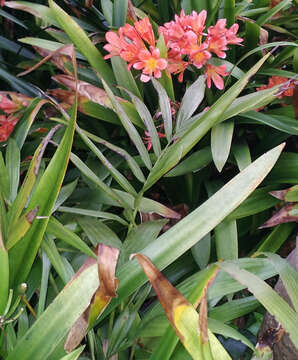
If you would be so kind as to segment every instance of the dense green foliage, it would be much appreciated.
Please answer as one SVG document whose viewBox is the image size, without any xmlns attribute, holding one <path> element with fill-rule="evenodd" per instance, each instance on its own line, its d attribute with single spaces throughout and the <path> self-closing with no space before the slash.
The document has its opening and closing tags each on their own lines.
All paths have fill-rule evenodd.
<svg viewBox="0 0 298 360">
<path fill-rule="evenodd" d="M 289 334 L 293 353 L 298 346 L 297 324 L 298 320 L 298 272 L 284 259 L 295 247 L 298 213 L 298 101 L 297 80 L 298 58 L 296 1 L 176 0 L 113 0 L 50 2 L 0 1 L 0 154 L 0 359 L 14 360 L 63 359 L 253 359 L 272 358 L 271 343 L 260 344 L 258 333 L 266 310 L 273 315 L 280 325 L 272 330 L 278 343 L 285 332 Z M 144 31 L 133 58 L 125 52 L 135 42 L 128 32 L 121 38 L 124 24 L 130 30 L 143 18 L 138 34 Z M 279 275 L 291 300 L 290 305 L 273 290 Z M 206 9 L 207 15 L 203 30 L 195 30 L 195 21 L 202 21 Z M 226 19 L 226 28 L 220 30 L 218 19 Z M 187 22 L 180 36 L 175 26 Z M 226 52 L 212 49 L 213 44 Z"/>
</svg>

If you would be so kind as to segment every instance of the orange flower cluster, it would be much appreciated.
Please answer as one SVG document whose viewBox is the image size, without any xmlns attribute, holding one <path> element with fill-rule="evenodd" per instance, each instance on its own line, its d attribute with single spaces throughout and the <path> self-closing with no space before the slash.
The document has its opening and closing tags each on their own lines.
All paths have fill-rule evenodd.
<svg viewBox="0 0 298 360">
<path fill-rule="evenodd" d="M 148 17 L 134 23 L 134 26 L 127 24 L 119 29 L 117 34 L 111 31 L 106 33 L 106 39 L 108 43 L 103 47 L 110 53 L 104 57 L 107 59 L 113 56 L 119 56 L 128 63 L 128 70 L 132 67 L 142 71 L 141 80 L 146 83 L 152 77 L 161 78 L 161 71 L 166 69 L 173 74 L 179 74 L 178 79 L 182 83 L 184 72 L 190 64 L 199 69 L 204 67 L 204 71 L 207 79 L 207 85 L 210 89 L 212 80 L 218 89 L 223 89 L 224 85 L 222 77 L 228 75 L 225 65 L 219 66 L 213 65 L 207 62 L 214 54 L 221 58 L 225 58 L 228 45 L 233 44 L 238 45 L 244 40 L 236 36 L 238 29 L 238 25 L 234 24 L 230 28 L 226 28 L 226 19 L 222 19 L 218 20 L 215 26 L 210 26 L 205 34 L 204 32 L 207 13 L 204 9 L 199 14 L 194 11 L 189 15 L 186 15 L 182 9 L 180 16 L 176 15 L 175 20 L 164 24 L 164 26 L 159 27 L 159 34 L 163 34 L 168 51 L 166 58 L 161 58 L 159 50 L 156 46 L 156 40 Z"/>
</svg>

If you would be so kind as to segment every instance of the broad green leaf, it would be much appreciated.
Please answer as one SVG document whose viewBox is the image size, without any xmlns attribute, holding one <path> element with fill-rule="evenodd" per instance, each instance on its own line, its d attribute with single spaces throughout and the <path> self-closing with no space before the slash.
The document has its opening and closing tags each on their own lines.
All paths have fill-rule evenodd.
<svg viewBox="0 0 298 360">
<path fill-rule="evenodd" d="M 247 95 L 241 96 L 235 99 L 232 103 L 227 109 L 219 120 L 218 123 L 219 123 L 230 118 L 247 111 L 254 110 L 258 108 L 266 105 L 272 101 L 277 97 L 275 95 L 279 88 L 278 86 L 272 88 L 263 90 L 256 92 L 251 93 Z M 188 120 L 183 127 L 182 126 L 176 135 L 177 139 L 182 136 L 190 127 L 204 115 L 204 112 L 201 112 Z"/>
<path fill-rule="evenodd" d="M 97 265 L 87 269 L 83 272 L 75 279 L 64 288 L 41 316 L 36 321 L 22 338 L 18 342 L 13 351 L 9 353 L 7 360 L 11 360 L 20 359 L 24 360 L 39 359 L 47 359 L 74 323 L 90 303 L 91 298 L 98 286 L 98 282 Z"/>
<path fill-rule="evenodd" d="M 271 196 L 268 192 L 273 189 L 270 185 L 265 187 L 261 188 L 254 191 L 239 207 L 228 216 L 226 220 L 230 220 L 239 219 L 258 213 L 274 206 L 279 200 Z"/>
<path fill-rule="evenodd" d="M 170 229 L 145 248 L 142 253 L 148 256 L 159 269 L 163 269 L 184 253 L 201 239 L 217 225 L 245 199 L 253 191 L 269 172 L 275 163 L 280 154 L 284 145 L 280 145 L 262 156 L 245 169 L 199 207 L 180 221 Z M 141 270 L 134 260 L 129 263 L 121 267 L 118 272 L 119 282 L 118 294 L 120 299 L 127 296 L 145 282 L 146 280 Z M 114 307 L 117 302 L 113 301 Z"/>
<path fill-rule="evenodd" d="M 243 344 L 247 345 L 250 349 L 254 351 L 256 349 L 255 348 L 251 341 L 250 341 L 244 336 L 239 332 L 232 327 L 227 325 L 222 322 L 215 319 L 208 319 L 208 326 L 213 333 L 219 334 L 224 336 L 227 338 L 233 338 L 233 339 L 241 341 Z"/>
<path fill-rule="evenodd" d="M 106 245 L 112 246 L 119 249 L 121 248 L 122 244 L 120 240 L 114 231 L 113 231 L 106 225 L 101 221 L 97 219 L 85 217 L 78 217 L 77 220 L 79 224 L 87 236 L 94 247 L 99 243 Z"/>
<path fill-rule="evenodd" d="M 115 27 L 119 27 L 124 26 L 126 22 L 127 10 L 128 4 L 128 0 L 116 0 L 114 1 L 113 12 L 113 24 Z"/>
<path fill-rule="evenodd" d="M 82 252 L 91 257 L 95 257 L 93 252 L 87 245 L 84 241 L 80 239 L 81 238 L 69 229 L 61 224 L 58 220 L 51 216 L 47 226 L 46 233 L 54 235 L 57 238 L 61 240 Z"/>
<path fill-rule="evenodd" d="M 232 121 L 217 124 L 212 128 L 211 133 L 211 149 L 213 160 L 215 164 L 218 171 L 221 172 L 228 158 L 230 152 L 232 140 L 234 129 L 234 122 Z"/>
<path fill-rule="evenodd" d="M 166 177 L 173 177 L 183 175 L 191 172 L 195 172 L 200 170 L 202 169 L 211 163 L 212 159 L 212 156 L 211 149 L 209 146 L 193 153 L 187 158 L 184 160 L 173 169 L 168 172 L 165 176 Z"/>
<path fill-rule="evenodd" d="M 214 230 L 216 241 L 216 247 L 217 257 L 219 261 L 221 259 L 226 260 L 233 260 L 238 258 L 238 240 L 237 225 L 236 220 L 226 220 L 217 225 Z"/>
<path fill-rule="evenodd" d="M 79 50 L 86 58 L 95 71 L 99 73 L 107 83 L 111 85 L 116 82 L 112 71 L 108 65 L 103 58 L 103 57 L 81 27 L 61 8 L 52 0 L 49 0 L 49 4 L 51 11 L 51 13 L 59 24 Z"/>
<path fill-rule="evenodd" d="M 177 164 L 182 157 L 188 153 L 191 149 L 218 121 L 220 117 L 246 85 L 252 75 L 254 75 L 266 60 L 270 54 L 268 54 L 264 57 L 239 80 L 217 100 L 215 104 L 198 119 L 176 143 L 167 148 L 167 149 L 158 159 L 150 173 L 144 186 L 144 191 L 148 189 L 168 171 Z"/>
<path fill-rule="evenodd" d="M 273 229 L 269 235 L 268 235 L 257 249 L 255 253 L 264 252 L 269 251 L 273 253 L 277 252 L 278 250 L 286 240 L 287 240 L 296 224 L 292 223 L 283 223 L 273 228 Z"/>
<path fill-rule="evenodd" d="M 101 0 L 101 5 L 102 11 L 104 15 L 105 18 L 111 27 L 113 24 L 113 2 L 110 0 Z"/>
<path fill-rule="evenodd" d="M 210 257 L 211 245 L 211 237 L 209 232 L 207 235 L 194 245 L 191 249 L 192 254 L 196 262 L 201 269 L 203 269 L 208 265 Z"/>
<path fill-rule="evenodd" d="M 244 139 L 242 139 L 237 143 L 232 145 L 232 152 L 236 160 L 239 171 L 241 171 L 251 164 L 251 158 L 250 151 L 249 147 L 247 143 Z"/>
<path fill-rule="evenodd" d="M 141 252 L 144 248 L 156 239 L 163 227 L 167 222 L 167 220 L 158 220 L 154 221 L 147 221 L 139 225 L 131 230 L 122 244 L 121 251 L 118 262 L 118 266 L 122 265 L 129 260 L 129 256 L 133 253 Z"/>
<path fill-rule="evenodd" d="M 297 184 L 298 182 L 298 174 L 297 170 L 298 164 L 298 154 L 293 152 L 293 153 L 287 152 L 289 153 L 284 153 L 279 160 L 266 181 L 271 182 L 278 183 Z"/>
<path fill-rule="evenodd" d="M 277 115 L 268 115 L 264 113 L 254 111 L 250 111 L 243 113 L 239 114 L 240 117 L 246 119 L 250 119 L 254 121 L 250 122 L 251 123 L 258 123 L 267 125 L 281 131 L 288 133 L 292 135 L 298 135 L 298 128 L 297 121 L 296 119 L 285 116 Z"/>
<path fill-rule="evenodd" d="M 215 319 L 224 323 L 240 317 L 252 312 L 258 307 L 260 306 L 259 302 L 255 299 L 254 295 L 249 297 L 243 298 L 229 301 L 222 305 L 217 306 L 211 309 L 208 314 L 209 318 Z"/>
<path fill-rule="evenodd" d="M 176 132 L 182 126 L 184 122 L 192 116 L 195 111 L 202 101 L 205 95 L 205 78 L 202 74 L 186 91 L 184 95 L 177 115 L 176 122 Z"/>
<path fill-rule="evenodd" d="M 127 69 L 127 65 L 125 61 L 119 56 L 114 56 L 111 58 L 111 62 L 114 74 L 117 81 L 117 84 L 121 87 L 128 90 L 133 93 L 136 97 L 142 98 L 140 91 L 137 86 L 136 82 L 131 72 Z"/>
<path fill-rule="evenodd" d="M 293 266 L 289 264 L 290 263 L 276 254 L 266 253 L 265 254 L 276 269 L 279 274 L 283 284 L 297 314 L 298 308 L 298 272 Z"/>
<path fill-rule="evenodd" d="M 17 285 L 25 280 L 30 270 L 37 252 L 47 225 L 49 216 L 50 216 L 56 200 L 65 174 L 68 162 L 74 134 L 76 121 L 77 110 L 75 105 L 73 109 L 67 128 L 61 141 L 55 153 L 47 167 L 32 196 L 28 205 L 29 211 L 39 206 L 38 216 L 45 216 L 46 218 L 40 219 L 36 219 L 33 223 L 29 231 L 26 235 L 9 253 L 11 270 L 11 283 Z"/>
<path fill-rule="evenodd" d="M 85 346 L 82 346 L 77 349 L 71 352 L 71 353 L 64 356 L 59 360 L 77 360 L 82 352 L 84 350 Z"/>
<path fill-rule="evenodd" d="M 239 268 L 234 262 L 225 262 L 218 265 L 225 271 L 233 278 L 240 282 L 241 284 L 245 285 L 248 289 L 271 314 L 275 317 L 276 321 L 280 322 L 284 328 L 288 333 L 295 346 L 298 347 L 298 339 L 297 328 L 298 314 L 288 305 L 286 301 L 277 294 L 269 285 L 259 278 L 253 274 L 245 270 Z"/>
<path fill-rule="evenodd" d="M 21 43 L 28 44 L 34 46 L 36 46 L 43 49 L 51 51 L 55 51 L 59 49 L 63 46 L 63 43 L 58 42 L 50 40 L 43 39 L 39 38 L 25 37 L 25 38 L 18 39 Z M 76 54 L 76 58 L 81 60 L 85 60 L 85 57 L 79 53 L 77 51 Z"/>
<path fill-rule="evenodd" d="M 172 137 L 173 124 L 172 123 L 172 116 L 171 109 L 170 100 L 165 89 L 163 87 L 156 79 L 152 78 L 151 80 L 157 92 L 158 92 L 159 104 L 160 109 L 163 121 L 166 137 L 169 143 L 171 141 Z"/>
<path fill-rule="evenodd" d="M 130 138 L 136 147 L 144 163 L 149 170 L 152 167 L 150 158 L 147 150 L 139 134 L 120 104 L 115 97 L 107 83 L 102 79 L 103 84 L 106 91 L 112 103 L 114 109 L 117 114 L 121 120 L 122 124 Z"/>
</svg>

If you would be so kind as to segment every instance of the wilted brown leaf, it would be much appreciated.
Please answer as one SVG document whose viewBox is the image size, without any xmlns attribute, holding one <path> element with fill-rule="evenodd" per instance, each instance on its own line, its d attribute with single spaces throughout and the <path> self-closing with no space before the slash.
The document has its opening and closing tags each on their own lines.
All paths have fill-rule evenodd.
<svg viewBox="0 0 298 360">
<path fill-rule="evenodd" d="M 258 228 L 261 229 L 275 226 L 282 223 L 293 222 L 298 221 L 298 216 L 291 216 L 289 213 L 294 207 L 296 204 L 293 203 L 289 203 L 284 206 L 278 211 L 267 221 L 261 226 Z"/>
<path fill-rule="evenodd" d="M 102 313 L 113 297 L 117 296 L 116 292 L 118 285 L 118 280 L 115 276 L 115 272 L 119 253 L 118 249 L 99 243 L 95 251 L 97 255 L 98 272 L 99 280 L 99 287 L 92 298 L 89 305 L 83 313 L 73 325 L 67 337 L 64 348 L 67 352 L 71 352 L 74 348 L 78 346 L 90 328 L 101 313 Z M 81 273 L 96 262 L 96 260 L 89 257 L 75 275 L 71 281 Z"/>
</svg>

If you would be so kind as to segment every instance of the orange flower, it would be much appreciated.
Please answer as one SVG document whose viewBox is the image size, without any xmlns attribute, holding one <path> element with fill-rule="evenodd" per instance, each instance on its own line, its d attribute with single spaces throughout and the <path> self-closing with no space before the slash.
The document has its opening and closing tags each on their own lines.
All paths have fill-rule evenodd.
<svg viewBox="0 0 298 360">
<path fill-rule="evenodd" d="M 257 88 L 257 92 L 258 91 L 271 88 L 277 85 L 284 84 L 284 85 L 280 87 L 280 91 L 277 96 L 280 99 L 285 96 L 289 96 L 289 97 L 293 96 L 294 91 L 294 87 L 293 82 L 296 80 L 292 80 L 285 77 L 275 76 L 273 76 L 269 78 L 269 80 L 268 85 L 260 86 L 262 87 Z"/>
<path fill-rule="evenodd" d="M 0 142 L 2 142 L 6 141 L 12 132 L 19 119 L 19 117 L 11 115 L 10 114 L 7 118 L 5 115 L 0 115 Z"/>
<path fill-rule="evenodd" d="M 201 44 L 203 45 L 198 46 L 196 50 L 194 50 L 191 52 L 189 57 L 192 63 L 199 69 L 207 62 L 207 60 L 211 58 L 211 56 L 210 52 L 206 51 L 206 50 L 208 47 L 206 43 Z"/>
<path fill-rule="evenodd" d="M 211 80 L 212 80 L 216 87 L 221 90 L 224 88 L 224 82 L 221 76 L 226 76 L 230 73 L 226 72 L 226 66 L 224 65 L 219 66 L 215 66 L 207 63 L 205 76 L 207 77 L 207 85 L 209 89 L 211 86 Z"/>
<path fill-rule="evenodd" d="M 7 96 L 3 95 L 0 95 L 0 110 L 8 114 L 12 113 L 18 110 L 19 109 L 19 105 L 14 102 L 15 101 L 10 100 Z"/>
<path fill-rule="evenodd" d="M 151 46 L 155 46 L 155 39 L 151 23 L 150 24 L 149 18 L 145 17 L 145 18 L 139 21 L 134 23 L 135 28 L 136 30 L 139 34 L 141 38 L 145 41 Z"/>
<path fill-rule="evenodd" d="M 146 49 L 142 49 L 139 54 L 139 60 L 141 61 L 135 62 L 133 66 L 135 69 L 142 70 L 141 81 L 146 82 L 148 82 L 152 76 L 153 75 L 157 78 L 161 78 L 161 71 L 165 69 L 167 66 L 167 60 L 162 58 L 160 58 L 160 53 L 159 49 L 151 47 L 150 46 L 150 51 Z"/>
<path fill-rule="evenodd" d="M 103 48 L 110 53 L 104 57 L 104 59 L 108 59 L 114 56 L 119 56 L 122 48 L 122 43 L 119 36 L 114 32 L 112 31 L 108 31 L 105 35 L 105 37 L 108 43 Z"/>
</svg>

